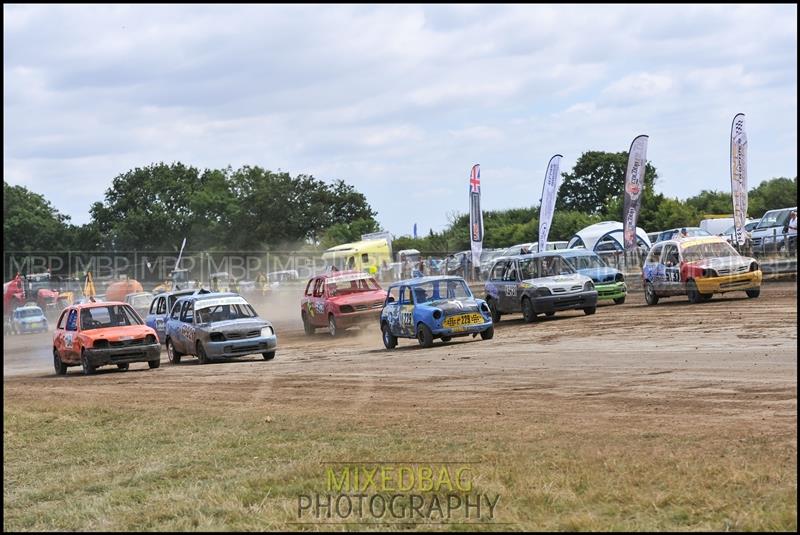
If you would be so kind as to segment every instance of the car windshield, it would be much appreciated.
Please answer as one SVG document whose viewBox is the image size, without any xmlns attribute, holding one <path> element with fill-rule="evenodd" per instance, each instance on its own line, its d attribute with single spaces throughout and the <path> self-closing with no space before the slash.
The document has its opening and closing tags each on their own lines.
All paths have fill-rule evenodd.
<svg viewBox="0 0 800 535">
<path fill-rule="evenodd" d="M 257 314 L 250 304 L 238 303 L 240 304 L 223 304 L 207 307 L 202 307 L 202 303 L 195 306 L 203 308 L 196 309 L 196 319 L 197 323 L 208 323 L 257 317 Z"/>
<path fill-rule="evenodd" d="M 20 309 L 16 310 L 18 317 L 22 318 L 33 317 L 38 317 L 43 315 L 41 309 L 35 308 L 29 308 L 27 309 Z"/>
<path fill-rule="evenodd" d="M 131 298 L 131 303 L 134 307 L 143 308 L 148 308 L 153 297 L 149 295 L 144 295 Z"/>
<path fill-rule="evenodd" d="M 374 278 L 361 275 L 349 276 L 334 277 L 326 279 L 326 285 L 329 296 L 335 296 L 370 291 L 379 290 L 380 288 Z"/>
<path fill-rule="evenodd" d="M 416 304 L 430 303 L 441 300 L 452 299 L 460 300 L 465 299 L 470 299 L 473 297 L 469 288 L 463 280 L 436 280 L 423 283 L 417 284 L 412 287 Z"/>
<path fill-rule="evenodd" d="M 740 256 L 727 242 L 710 242 L 690 245 L 681 249 L 685 261 L 690 262 L 701 260 L 706 258 Z"/>
<path fill-rule="evenodd" d="M 143 324 L 131 307 L 127 305 L 109 305 L 81 309 L 80 314 L 81 330 L 90 330 L 104 328 L 137 325 Z"/>
<path fill-rule="evenodd" d="M 522 280 L 526 280 L 561 275 L 568 275 L 574 272 L 567 262 L 559 256 L 544 256 L 524 259 L 519 261 L 520 273 Z"/>
<path fill-rule="evenodd" d="M 791 211 L 790 209 L 766 213 L 761 219 L 756 229 L 762 229 L 786 225 L 785 224 Z"/>
<path fill-rule="evenodd" d="M 565 261 L 571 265 L 575 270 L 603 268 L 608 266 L 598 255 L 582 255 L 578 256 L 564 257 Z"/>
</svg>

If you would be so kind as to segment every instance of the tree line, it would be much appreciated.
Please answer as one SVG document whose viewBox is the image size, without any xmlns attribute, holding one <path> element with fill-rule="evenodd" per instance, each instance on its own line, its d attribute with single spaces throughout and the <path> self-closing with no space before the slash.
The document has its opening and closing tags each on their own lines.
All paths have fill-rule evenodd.
<svg viewBox="0 0 800 535">
<path fill-rule="evenodd" d="M 42 195 L 4 181 L 4 251 L 176 251 L 185 236 L 191 250 L 282 250 L 302 248 L 317 250 L 359 239 L 360 234 L 382 230 L 365 196 L 340 179 L 329 183 L 303 173 L 293 177 L 285 172 L 275 172 L 256 166 L 203 170 L 177 162 L 170 164 L 160 163 L 127 171 L 114 178 L 103 199 L 90 207 L 91 222 L 75 226 L 68 215 L 62 214 Z M 615 153 L 591 151 L 584 153 L 569 172 L 564 172 L 550 233 L 550 240 L 568 240 L 579 229 L 601 220 L 622 220 L 622 195 L 628 152 Z M 653 163 L 648 161 L 639 225 L 649 231 L 695 225 L 707 215 L 732 213 L 730 192 L 705 190 L 683 201 L 654 191 L 659 176 Z M 485 248 L 502 247 L 538 239 L 539 206 L 484 212 Z M 394 237 L 394 249 L 414 248 L 430 253 L 458 251 L 469 248 L 468 213 L 451 215 L 448 228 L 415 239 L 407 236 Z M 797 178 L 778 177 L 761 183 L 749 192 L 749 217 L 759 217 L 767 210 L 794 205 L 797 195 Z"/>
</svg>

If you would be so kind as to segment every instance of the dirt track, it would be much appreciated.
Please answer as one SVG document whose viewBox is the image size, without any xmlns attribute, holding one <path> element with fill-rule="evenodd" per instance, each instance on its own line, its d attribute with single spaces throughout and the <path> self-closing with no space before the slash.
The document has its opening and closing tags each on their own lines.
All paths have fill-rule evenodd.
<svg viewBox="0 0 800 535">
<path fill-rule="evenodd" d="M 242 408 L 262 405 L 294 412 L 333 403 L 340 409 L 389 412 L 399 401 L 407 408 L 445 403 L 498 414 L 511 407 L 569 411 L 577 400 L 584 418 L 594 418 L 593 409 L 605 412 L 653 413 L 688 424 L 684 417 L 691 413 L 697 426 L 725 416 L 757 422 L 765 418 L 796 426 L 797 340 L 796 283 L 765 284 L 760 299 L 747 299 L 743 293 L 716 297 L 709 303 L 690 305 L 684 297 L 665 300 L 655 307 L 644 306 L 642 294 L 633 294 L 624 306 L 602 306 L 589 318 L 578 312 L 564 313 L 526 325 L 518 314 L 502 319 L 492 341 L 462 338 L 424 350 L 411 340 L 402 340 L 397 350 L 384 351 L 377 328 L 349 332 L 334 341 L 323 330 L 310 339 L 297 332 L 279 331 L 279 350 L 275 361 L 265 362 L 257 355 L 233 362 L 198 366 L 193 359 L 174 367 L 168 363 L 162 351 L 162 368 L 150 371 L 145 364 L 133 364 L 129 373 L 103 367 L 95 377 L 82 376 L 79 368 L 70 368 L 67 377 L 54 377 L 50 358 L 50 334 L 7 337 L 4 344 L 4 396 L 6 404 L 18 399 L 57 397 L 104 404 L 139 403 L 131 398 L 169 406 L 195 401 Z"/>
</svg>

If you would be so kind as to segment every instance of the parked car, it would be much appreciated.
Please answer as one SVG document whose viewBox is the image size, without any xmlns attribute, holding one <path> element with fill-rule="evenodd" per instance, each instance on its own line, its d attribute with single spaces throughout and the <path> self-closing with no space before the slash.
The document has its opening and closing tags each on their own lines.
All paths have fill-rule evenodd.
<svg viewBox="0 0 800 535">
<path fill-rule="evenodd" d="M 598 300 L 613 300 L 615 304 L 623 304 L 626 298 L 627 288 L 623 273 L 617 269 L 610 266 L 596 253 L 582 249 L 561 250 L 557 253 L 577 272 L 591 278 L 598 294 Z"/>
<path fill-rule="evenodd" d="M 380 316 L 380 323 L 384 345 L 388 350 L 396 347 L 399 338 L 416 338 L 422 347 L 431 347 L 435 338 L 441 338 L 443 342 L 448 342 L 454 337 L 472 335 L 487 340 L 493 337 L 494 329 L 490 311 L 485 301 L 475 298 L 465 280 L 461 277 L 445 276 L 431 276 L 410 279 L 394 283 L 388 288 L 388 294 Z"/>
<path fill-rule="evenodd" d="M 484 249 L 481 253 L 481 258 L 480 275 L 482 280 L 485 280 L 493 264 L 495 259 L 503 255 L 506 249 Z"/>
<path fill-rule="evenodd" d="M 184 290 L 170 291 L 157 294 L 152 300 L 149 309 L 145 318 L 145 324 L 156 331 L 160 343 L 164 344 L 166 339 L 166 323 L 169 313 L 177 300 L 181 297 L 196 294 L 206 294 L 211 292 L 204 289 L 186 289 Z"/>
<path fill-rule="evenodd" d="M 16 308 L 13 313 L 10 324 L 10 332 L 13 334 L 21 334 L 41 332 L 46 332 L 48 329 L 48 321 L 43 311 L 38 305 L 28 304 L 24 306 Z"/>
<path fill-rule="evenodd" d="M 796 231 L 792 233 L 788 231 L 788 223 L 791 212 L 797 210 L 796 205 L 795 207 L 772 210 L 766 212 L 751 233 L 752 244 L 753 252 L 766 253 L 777 251 L 782 251 L 785 247 L 788 241 L 796 241 L 797 237 Z M 790 244 L 789 250 L 793 249 Z"/>
<path fill-rule="evenodd" d="M 744 228 L 747 235 L 752 240 L 751 234 L 760 221 L 760 219 L 749 219 L 746 223 Z M 719 234 L 721 237 L 725 238 L 728 243 L 732 243 L 732 241 L 735 236 L 735 226 L 732 225 L 727 228 L 723 232 Z"/>
<path fill-rule="evenodd" d="M 137 292 L 126 295 L 124 301 L 132 307 L 139 314 L 141 318 L 145 318 L 149 312 L 150 306 L 153 300 L 153 294 L 149 292 Z"/>
<path fill-rule="evenodd" d="M 190 355 L 196 356 L 200 364 L 205 364 L 216 358 L 228 359 L 260 352 L 265 361 L 273 359 L 276 353 L 277 339 L 273 326 L 270 322 L 259 317 L 255 310 L 242 296 L 232 293 L 198 293 L 179 298 L 171 310 L 166 326 L 165 342 L 169 361 L 174 364 L 180 363 L 182 357 Z"/>
<path fill-rule="evenodd" d="M 724 293 L 734 291 L 745 291 L 749 298 L 759 297 L 762 274 L 758 263 L 755 259 L 742 256 L 722 238 L 716 236 L 669 240 L 653 245 L 645 261 L 642 274 L 646 302 L 650 305 L 658 304 L 660 298 L 686 294 L 690 302 L 697 303 L 711 299 L 714 293 Z"/>
<path fill-rule="evenodd" d="M 529 322 L 535 321 L 538 314 L 553 315 L 558 311 L 567 310 L 583 310 L 586 315 L 595 314 L 598 294 L 590 277 L 578 273 L 558 253 L 546 252 L 498 259 L 494 265 L 485 286 L 486 300 L 491 310 L 493 322 L 499 322 L 503 314 L 522 312 L 524 321 Z"/>
<path fill-rule="evenodd" d="M 345 329 L 361 324 L 373 322 L 378 318 L 387 294 L 371 275 L 361 272 L 332 272 L 313 277 L 308 281 L 300 305 L 305 334 L 312 335 L 318 327 L 327 327 L 331 336 L 335 336 Z"/>
<path fill-rule="evenodd" d="M 659 232 L 655 243 L 657 242 L 674 239 L 680 237 L 681 230 L 685 229 L 688 237 L 711 236 L 709 232 L 699 227 L 681 227 L 679 228 L 675 228 Z"/>
<path fill-rule="evenodd" d="M 64 375 L 70 366 L 82 366 L 84 375 L 92 375 L 98 367 L 106 365 L 116 365 L 119 369 L 127 370 L 132 362 L 147 362 L 150 368 L 158 368 L 160 364 L 160 347 L 155 331 L 143 324 L 142 320 L 129 304 L 119 302 L 92 302 L 85 304 L 75 305 L 65 308 L 59 317 L 53 340 L 53 360 L 56 374 Z"/>
</svg>

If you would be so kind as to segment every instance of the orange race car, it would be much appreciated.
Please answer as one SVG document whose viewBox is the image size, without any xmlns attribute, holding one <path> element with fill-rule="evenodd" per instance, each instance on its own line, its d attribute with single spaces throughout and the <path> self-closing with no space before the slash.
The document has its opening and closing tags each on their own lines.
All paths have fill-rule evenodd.
<svg viewBox="0 0 800 535">
<path fill-rule="evenodd" d="M 85 375 L 93 374 L 98 366 L 115 365 L 122 370 L 127 370 L 131 362 L 148 362 L 149 368 L 159 368 L 161 345 L 154 330 L 146 325 L 130 305 L 119 302 L 91 302 L 68 307 L 62 311 L 57 323 L 53 341 L 53 360 L 56 374 L 64 376 L 69 366 L 81 366 Z"/>
</svg>

